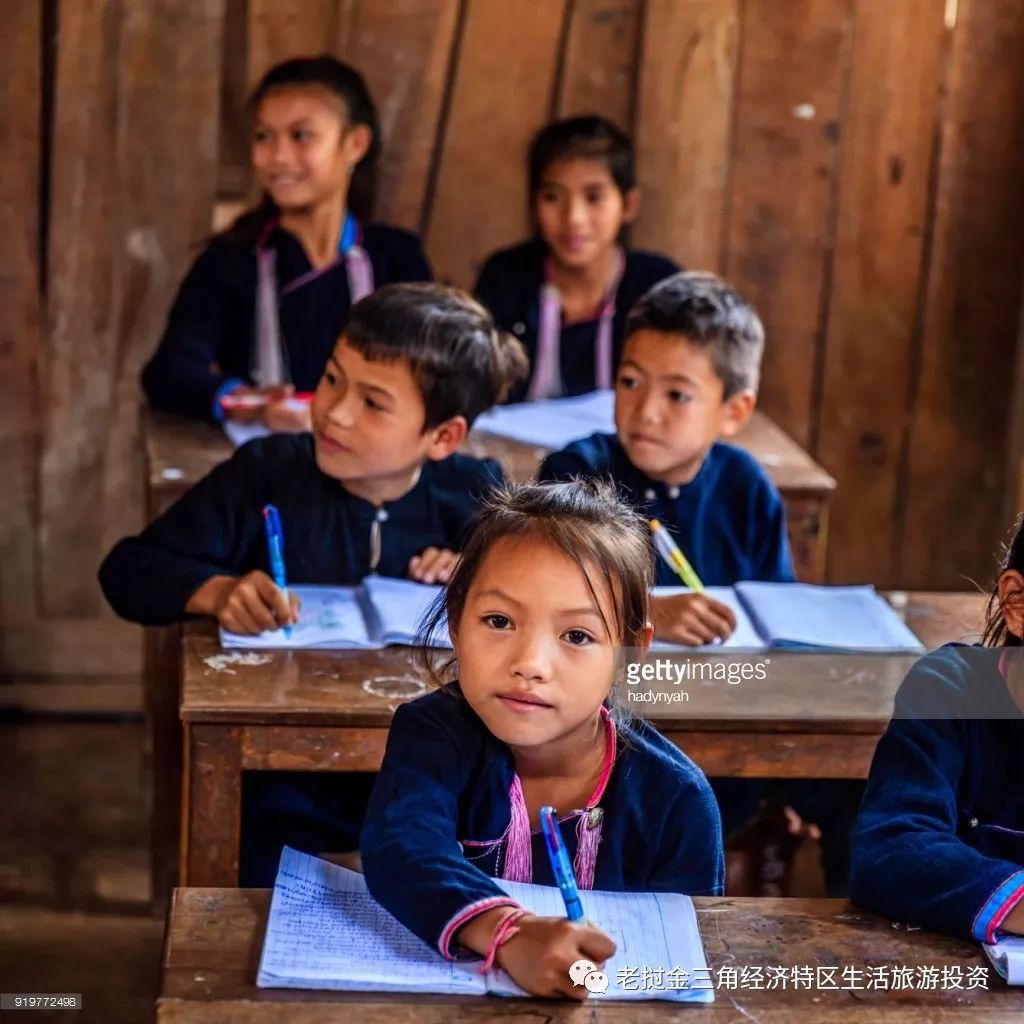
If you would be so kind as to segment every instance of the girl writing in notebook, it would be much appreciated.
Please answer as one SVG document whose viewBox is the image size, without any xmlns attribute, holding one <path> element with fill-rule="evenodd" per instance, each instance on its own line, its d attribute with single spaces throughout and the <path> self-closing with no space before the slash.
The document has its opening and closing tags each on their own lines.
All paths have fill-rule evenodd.
<svg viewBox="0 0 1024 1024">
<path fill-rule="evenodd" d="M 538 819 L 542 805 L 556 807 L 579 889 L 719 894 L 723 885 L 723 850 L 718 812 L 708 782 L 696 765 L 652 728 L 625 715 L 616 695 L 623 675 L 622 648 L 646 649 L 651 637 L 648 594 L 652 572 L 646 524 L 603 483 L 583 482 L 548 485 L 528 484 L 495 494 L 485 507 L 426 631 L 428 635 L 446 621 L 455 652 L 449 670 L 458 680 L 397 709 L 360 843 L 369 891 L 400 921 L 448 958 L 481 957 L 485 969 L 497 963 L 534 995 L 586 998 L 586 988 L 573 986 L 567 970 L 579 958 L 602 964 L 614 951 L 614 942 L 596 926 L 526 914 L 494 881 L 498 878 L 554 885 Z"/>
<path fill-rule="evenodd" d="M 1024 717 L 1024 518 L 1007 550 L 990 601 L 981 645 L 948 644 L 916 662 L 897 693 L 894 716 L 876 750 L 853 839 L 851 895 L 857 903 L 898 920 L 991 944 L 1004 933 L 1024 934 Z"/>
<path fill-rule="evenodd" d="M 352 304 L 383 283 L 430 280 L 431 273 L 417 238 L 403 230 L 365 222 L 371 209 L 379 141 L 375 107 L 360 74 L 331 56 L 292 59 L 269 70 L 249 100 L 254 123 L 251 150 L 252 167 L 263 190 L 262 202 L 209 243 L 186 276 L 173 307 L 159 348 L 143 372 L 143 386 L 154 407 L 198 418 L 262 418 L 274 430 L 309 430 L 309 407 L 290 398 L 291 393 L 314 390 Z"/>
<path fill-rule="evenodd" d="M 626 135 L 603 117 L 585 116 L 554 122 L 543 129 L 532 142 L 528 162 L 530 210 L 535 230 L 534 239 L 492 255 L 481 270 L 475 294 L 489 307 L 500 327 L 520 337 L 531 361 L 532 375 L 512 396 L 513 401 L 542 399 L 613 387 L 627 311 L 650 286 L 679 269 L 668 257 L 627 248 L 622 242 L 623 231 L 635 218 L 639 204 L 631 142 Z"/>
</svg>

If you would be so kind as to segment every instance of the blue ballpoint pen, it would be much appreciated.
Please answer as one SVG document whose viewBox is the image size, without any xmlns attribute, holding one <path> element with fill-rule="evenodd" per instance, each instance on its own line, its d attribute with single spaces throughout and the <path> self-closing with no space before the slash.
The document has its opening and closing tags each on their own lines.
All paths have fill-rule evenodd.
<svg viewBox="0 0 1024 1024">
<path fill-rule="evenodd" d="M 554 809 L 549 805 L 540 809 L 540 820 L 554 877 L 565 903 L 567 916 L 570 921 L 583 920 L 584 914 L 572 865 L 568 856 L 555 815 Z"/>
<path fill-rule="evenodd" d="M 287 597 L 287 582 L 283 552 L 283 534 L 278 510 L 275 505 L 269 504 L 262 509 L 271 571 L 275 584 L 284 591 Z M 283 629 L 285 637 L 291 638 L 291 625 L 285 625 Z"/>
</svg>

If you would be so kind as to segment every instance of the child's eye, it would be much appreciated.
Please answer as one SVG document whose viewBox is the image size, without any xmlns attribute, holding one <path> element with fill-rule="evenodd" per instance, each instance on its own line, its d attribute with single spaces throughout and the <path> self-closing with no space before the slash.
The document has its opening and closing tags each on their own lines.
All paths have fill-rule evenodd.
<svg viewBox="0 0 1024 1024">
<path fill-rule="evenodd" d="M 377 402 L 371 397 L 367 396 L 365 399 L 366 405 L 371 409 L 378 411 L 384 411 L 384 406 Z"/>
<path fill-rule="evenodd" d="M 325 381 L 332 387 L 336 385 L 337 381 L 337 377 L 333 372 L 329 371 L 325 371 L 323 376 Z"/>
<path fill-rule="evenodd" d="M 631 390 L 636 388 L 639 382 L 636 377 L 628 374 L 620 374 L 617 381 L 618 386 Z"/>
<path fill-rule="evenodd" d="M 593 640 L 589 633 L 581 629 L 574 629 L 567 631 L 564 635 L 566 640 L 571 644 L 575 646 L 583 646 L 589 643 Z"/>
<path fill-rule="evenodd" d="M 693 401 L 693 396 L 685 392 L 677 390 L 672 390 L 668 392 L 668 396 L 671 402 L 675 404 L 686 404 Z"/>
<path fill-rule="evenodd" d="M 295 141 L 300 142 L 308 141 L 313 138 L 313 133 L 305 129 L 298 129 L 292 132 L 292 136 Z"/>
<path fill-rule="evenodd" d="M 539 197 L 540 201 L 546 203 L 553 203 L 559 201 L 559 196 L 557 192 L 550 190 L 541 190 Z"/>
<path fill-rule="evenodd" d="M 253 134 L 253 141 L 257 143 L 264 142 L 269 138 L 269 133 L 262 129 L 256 129 Z"/>
<path fill-rule="evenodd" d="M 597 189 L 586 192 L 586 201 L 594 206 L 603 202 L 607 192 L 603 189 Z"/>
<path fill-rule="evenodd" d="M 499 614 L 491 614 L 483 617 L 482 621 L 494 628 L 500 630 L 505 630 L 511 626 L 511 620 L 506 616 Z"/>
</svg>

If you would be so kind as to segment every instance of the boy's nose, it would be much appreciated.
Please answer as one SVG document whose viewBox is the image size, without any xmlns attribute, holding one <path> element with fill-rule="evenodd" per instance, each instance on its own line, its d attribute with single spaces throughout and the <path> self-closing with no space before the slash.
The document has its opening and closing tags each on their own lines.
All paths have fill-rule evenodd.
<svg viewBox="0 0 1024 1024">
<path fill-rule="evenodd" d="M 355 418 L 353 406 L 348 395 L 344 395 L 337 398 L 330 406 L 327 411 L 327 417 L 329 421 L 339 426 L 351 426 Z"/>
</svg>

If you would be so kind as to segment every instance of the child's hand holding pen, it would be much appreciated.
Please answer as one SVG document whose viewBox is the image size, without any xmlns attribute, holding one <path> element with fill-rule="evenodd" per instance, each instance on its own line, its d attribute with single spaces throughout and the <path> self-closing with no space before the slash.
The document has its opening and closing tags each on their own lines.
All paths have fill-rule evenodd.
<svg viewBox="0 0 1024 1024">
<path fill-rule="evenodd" d="M 563 917 L 542 917 L 526 913 L 516 921 L 518 931 L 497 949 L 496 961 L 520 987 L 532 995 L 542 997 L 566 997 L 578 1000 L 585 1000 L 590 993 L 584 985 L 575 985 L 569 973 L 570 967 L 579 960 L 590 960 L 600 971 L 615 951 L 615 943 L 606 933 L 584 921 L 572 921 Z M 510 911 L 510 907 L 500 907 L 476 916 L 462 928 L 458 936 L 459 944 L 483 954 L 488 948 L 492 935 Z"/>
<path fill-rule="evenodd" d="M 652 616 L 655 638 L 692 647 L 713 643 L 719 639 L 725 640 L 734 631 L 736 624 L 735 614 L 728 606 L 702 593 L 697 592 L 654 597 L 652 601 Z"/>
<path fill-rule="evenodd" d="M 602 972 L 606 961 L 615 953 L 615 943 L 608 935 L 595 926 L 584 921 L 574 922 L 564 918 L 551 918 L 526 915 L 517 922 L 520 931 L 498 949 L 497 962 L 522 988 L 533 995 L 553 997 L 562 996 L 582 1001 L 591 993 L 583 984 L 575 985 L 569 973 L 570 966 L 580 960 L 589 960 Z"/>
<path fill-rule="evenodd" d="M 192 595 L 185 610 L 194 614 L 214 615 L 222 627 L 231 632 L 244 635 L 253 635 L 296 624 L 301 602 L 292 592 L 282 590 L 264 571 L 254 570 L 241 577 L 217 576 L 208 580 Z"/>
</svg>

